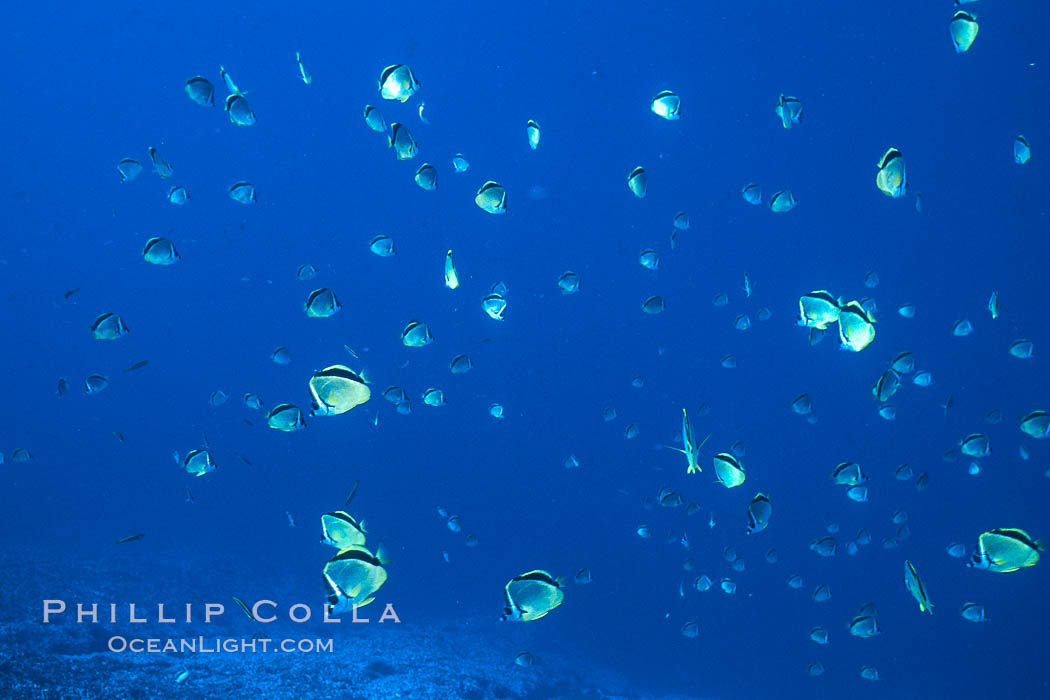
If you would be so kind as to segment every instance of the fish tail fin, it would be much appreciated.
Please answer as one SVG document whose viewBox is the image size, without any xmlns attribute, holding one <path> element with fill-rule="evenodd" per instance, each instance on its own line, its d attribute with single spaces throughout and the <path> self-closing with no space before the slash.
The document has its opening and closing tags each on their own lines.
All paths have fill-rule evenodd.
<svg viewBox="0 0 1050 700">
<path fill-rule="evenodd" d="M 1037 539 L 1034 543 L 1035 547 L 1037 551 L 1044 552 L 1048 551 L 1047 544 L 1043 539 Z"/>
</svg>

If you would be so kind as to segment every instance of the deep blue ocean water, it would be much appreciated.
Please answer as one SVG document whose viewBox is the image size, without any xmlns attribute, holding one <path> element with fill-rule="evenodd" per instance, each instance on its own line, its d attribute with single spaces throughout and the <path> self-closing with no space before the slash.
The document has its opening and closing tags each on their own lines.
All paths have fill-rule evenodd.
<svg viewBox="0 0 1050 700">
<path fill-rule="evenodd" d="M 184 568 L 223 558 L 225 588 L 205 591 L 159 579 L 140 599 L 197 602 L 282 596 L 321 606 L 320 568 L 335 550 L 318 543 L 320 513 L 339 508 L 356 480 L 362 484 L 351 509 L 394 560 L 377 601 L 393 603 L 406 623 L 487 620 L 495 637 L 524 634 L 514 623 L 497 623 L 508 578 L 537 567 L 568 578 L 565 604 L 529 627 L 530 649 L 542 663 L 544 638 L 572 643 L 597 666 L 620 669 L 643 692 L 719 697 L 1045 697 L 1047 563 L 1006 575 L 968 569 L 944 549 L 998 526 L 1050 537 L 1048 446 L 1018 431 L 1019 416 L 1048 404 L 1047 260 L 1048 10 L 1042 3 L 973 3 L 982 29 L 969 53 L 955 54 L 948 35 L 952 3 L 893 0 L 876 5 L 827 3 L 333 3 L 307 9 L 288 3 L 6 6 L 2 12 L 8 105 L 0 113 L 6 165 L 0 172 L 5 219 L 0 247 L 4 373 L 0 373 L 3 531 L 12 551 L 134 563 L 117 538 L 142 531 L 145 539 L 126 544 Z M 245 391 L 308 408 L 310 374 L 337 362 L 368 372 L 374 397 L 344 416 L 311 419 L 299 433 L 277 433 L 239 400 Z M 838 350 L 834 332 L 813 348 L 794 322 L 800 295 L 815 289 L 878 301 L 876 341 L 859 354 Z M 185 79 L 203 74 L 222 99 L 221 64 L 247 93 L 259 123 L 242 129 L 183 94 Z M 893 357 L 907 349 L 935 379 L 927 389 L 904 382 L 895 422 L 881 420 L 869 388 Z M 400 163 L 360 114 L 369 102 L 410 128 L 420 157 Z M 905 154 L 912 197 L 891 200 L 874 187 L 877 160 L 891 145 Z M 407 104 L 381 101 L 375 86 L 381 69 L 408 63 L 423 87 Z M 683 456 L 659 447 L 677 436 L 685 406 L 704 445 L 701 475 L 686 476 Z M 742 439 L 749 479 L 734 491 L 715 484 L 710 457 Z M 976 477 L 941 456 L 969 432 L 987 432 L 993 447 Z M 866 526 L 876 539 L 855 557 L 818 558 L 807 546 L 838 522 L 840 546 Z M 869 503 L 852 503 L 827 475 L 841 461 L 859 461 L 871 478 Z M 739 188 L 791 189 L 800 204 L 784 215 L 744 203 Z M 850 638 L 843 626 L 866 601 L 877 602 L 883 634 L 869 641 Z M 219 468 L 198 480 L 181 471 L 171 458 L 209 441 Z M 301 305 L 316 286 L 331 286 L 345 308 L 331 319 L 307 319 Z M 745 508 L 757 490 L 770 494 L 775 514 L 767 531 L 747 537 Z M 492 217 L 471 202 L 478 187 L 491 178 L 507 187 L 508 213 Z M 103 311 L 120 312 L 132 333 L 111 343 L 93 340 L 87 326 Z M 936 608 L 925 616 L 903 586 L 903 560 L 918 566 Z M 169 268 L 142 262 L 146 238 L 171 237 L 183 259 Z M 700 514 L 643 506 L 663 485 L 702 505 Z M 652 96 L 667 88 L 682 96 L 682 119 L 666 122 L 648 111 Z M 782 92 L 804 101 L 803 124 L 784 131 L 772 109 Z M 427 348 L 404 348 L 398 334 L 410 319 L 426 320 L 436 339 Z M 479 301 L 498 280 L 508 285 L 506 321 L 488 319 Z M 908 511 L 911 536 L 896 549 L 882 549 L 895 509 Z M 738 595 L 687 590 L 698 574 L 736 579 Z M 414 412 L 402 417 L 379 394 L 393 384 L 409 391 Z M 902 461 L 931 476 L 924 493 L 892 476 Z M 256 184 L 259 203 L 243 207 L 225 193 L 239 179 Z M 441 284 L 444 252 L 452 248 L 463 285 L 453 292 Z M 439 168 L 438 190 L 426 193 L 411 181 L 422 161 Z M 811 425 L 787 408 L 798 393 L 810 393 L 819 421 Z M 648 171 L 648 196 L 632 198 L 624 178 L 638 164 Z M 38 620 L 40 600 L 10 601 L 8 619 Z M 135 156 L 146 168 L 136 182 L 120 183 L 114 164 Z M 984 603 L 991 621 L 974 625 L 957 615 L 964 601 Z M 396 239 L 395 258 L 372 256 L 367 242 L 380 233 Z M 149 145 L 176 167 L 170 182 L 150 171 Z M 565 297 L 555 283 L 565 269 L 580 273 L 581 292 Z M 1017 166 L 1010 150 L 1018 133 L 1032 143 L 1032 161 Z M 85 396 L 83 378 L 98 371 L 112 380 L 105 392 Z M 683 209 L 693 222 L 670 249 L 671 217 Z M 1034 357 L 1019 361 L 1006 352 L 1018 337 L 1035 341 Z M 430 409 L 419 397 L 428 386 L 444 388 L 449 405 Z M 448 362 L 468 352 L 477 365 L 468 375 L 451 376 Z M 193 200 L 180 208 L 164 199 L 171 184 L 186 186 Z M 650 246 L 662 254 L 659 271 L 642 269 L 637 254 Z M 639 307 L 650 294 L 665 296 L 666 312 L 648 317 Z M 530 152 L 524 133 L 528 118 L 542 124 L 542 143 Z M 831 644 L 819 648 L 806 637 L 815 624 L 831 630 Z M 748 563 L 738 574 L 721 557 L 733 545 Z M 290 366 L 272 364 L 269 353 L 282 344 L 293 353 Z M 463 533 L 446 529 L 439 505 L 462 518 Z M 293 59 L 297 50 L 314 77 L 304 86 Z M 1003 300 L 998 320 L 984 308 L 993 289 Z M 952 337 L 953 322 L 971 319 L 973 335 Z M 303 262 L 320 269 L 315 281 L 295 279 Z M 817 583 L 831 585 L 831 601 L 810 600 Z M 581 566 L 594 572 L 588 587 L 570 583 Z M 862 664 L 879 668 L 877 684 L 859 678 Z M 471 162 L 465 174 L 451 171 L 457 151 Z M 678 634 L 688 620 L 701 625 L 696 640 Z M 746 312 L 754 327 L 737 332 L 732 319 Z M 207 400 L 219 388 L 232 398 L 217 408 Z M 664 536 L 688 532 L 691 552 Z M 806 579 L 798 592 L 783 583 L 792 572 Z M 905 301 L 917 306 L 914 320 L 895 313 Z M 12 462 L 17 447 L 32 451 L 31 463 Z M 828 669 L 821 679 L 805 675 L 815 660 Z M 71 382 L 68 396 L 54 395 L 59 376 Z M 1004 421 L 990 426 L 982 417 L 997 407 Z M 502 421 L 487 414 L 493 401 L 506 407 Z M 732 371 L 718 363 L 729 352 L 739 361 Z"/>
</svg>

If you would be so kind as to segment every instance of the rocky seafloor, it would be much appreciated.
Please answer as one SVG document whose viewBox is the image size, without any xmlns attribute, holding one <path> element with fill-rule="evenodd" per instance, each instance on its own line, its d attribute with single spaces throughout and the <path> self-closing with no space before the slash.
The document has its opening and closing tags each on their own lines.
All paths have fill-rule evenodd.
<svg viewBox="0 0 1050 700">
<path fill-rule="evenodd" d="M 148 572 L 129 571 L 122 560 L 77 562 L 72 581 L 43 557 L 22 553 L 0 554 L 0 585 L 4 601 L 0 611 L 0 698 L 344 698 L 348 700 L 427 699 L 457 700 L 512 699 L 544 700 L 616 698 L 646 700 L 659 697 L 632 687 L 620 673 L 596 666 L 574 649 L 547 646 L 530 667 L 519 667 L 512 661 L 522 649 L 482 620 L 449 622 L 353 625 L 330 631 L 331 625 L 294 625 L 284 620 L 267 625 L 264 635 L 226 599 L 229 608 L 219 624 L 203 625 L 199 609 L 190 625 L 129 624 L 125 609 L 116 623 L 78 624 L 72 609 L 45 626 L 42 622 L 42 600 L 140 601 L 147 577 L 165 576 L 168 581 L 200 577 L 169 562 L 154 562 Z M 107 649 L 110 638 L 203 638 L 213 648 L 215 638 L 251 638 L 252 633 L 274 639 L 333 638 L 332 652 L 280 653 L 116 653 Z M 156 617 L 156 604 L 140 606 L 146 618 Z M 107 617 L 108 604 L 100 605 L 100 618 Z M 382 609 L 369 607 L 373 621 Z"/>
</svg>

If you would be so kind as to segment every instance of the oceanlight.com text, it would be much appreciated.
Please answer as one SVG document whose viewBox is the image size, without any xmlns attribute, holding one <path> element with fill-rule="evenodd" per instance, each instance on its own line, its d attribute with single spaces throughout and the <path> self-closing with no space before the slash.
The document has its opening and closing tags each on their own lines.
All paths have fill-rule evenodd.
<svg viewBox="0 0 1050 700">
<path fill-rule="evenodd" d="M 179 638 L 150 638 L 126 637 L 117 635 L 109 638 L 107 647 L 110 652 L 121 653 L 176 653 L 199 654 L 222 653 L 230 654 L 237 653 L 334 653 L 333 639 L 288 638 L 276 639 L 262 637 L 252 638 L 195 637 Z"/>
</svg>

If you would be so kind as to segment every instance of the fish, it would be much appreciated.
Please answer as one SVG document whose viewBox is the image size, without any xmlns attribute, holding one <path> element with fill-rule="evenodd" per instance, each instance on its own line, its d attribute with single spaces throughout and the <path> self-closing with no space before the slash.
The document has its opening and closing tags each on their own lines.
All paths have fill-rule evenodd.
<svg viewBox="0 0 1050 700">
<path fill-rule="evenodd" d="M 1033 566 L 1039 561 L 1041 552 L 1047 551 L 1046 544 L 1041 540 L 1034 540 L 1024 530 L 1017 528 L 998 528 L 981 533 L 978 538 L 977 548 L 967 566 L 974 568 L 1003 573 L 1016 571 L 1022 568 Z"/>
<path fill-rule="evenodd" d="M 423 163 L 417 170 L 414 176 L 414 180 L 420 188 L 429 191 L 437 190 L 437 180 L 438 176 L 437 169 L 432 165 L 428 163 Z"/>
<path fill-rule="evenodd" d="M 898 307 L 898 311 L 899 315 L 905 318 L 914 318 L 916 312 L 916 308 L 914 304 L 910 303 L 905 303 Z"/>
<path fill-rule="evenodd" d="M 825 290 L 816 290 L 801 296 L 799 300 L 799 315 L 797 319 L 797 325 L 805 327 L 814 328 L 825 330 L 830 324 L 838 322 L 840 317 L 840 307 L 838 302 L 831 293 Z"/>
<path fill-rule="evenodd" d="M 148 150 L 152 164 L 159 177 L 163 179 L 167 179 L 173 176 L 174 172 L 174 168 L 160 155 L 156 148 L 150 146 Z"/>
<path fill-rule="evenodd" d="M 506 212 L 506 192 L 502 185 L 494 181 L 486 181 L 477 191 L 475 197 L 475 202 L 479 208 L 488 213 L 493 214 L 501 214 Z"/>
<path fill-rule="evenodd" d="M 822 557 L 830 557 L 835 555 L 837 550 L 837 542 L 834 537 L 826 536 L 813 541 L 810 545 L 810 549 Z"/>
<path fill-rule="evenodd" d="M 242 599 L 235 595 L 231 595 L 231 597 L 235 602 L 242 612 L 250 619 L 254 621 L 258 621 L 250 606 L 247 605 Z"/>
<path fill-rule="evenodd" d="M 560 290 L 563 295 L 568 295 L 577 293 L 580 288 L 580 278 L 578 274 L 570 270 L 563 273 L 559 276 L 557 283 Z"/>
<path fill-rule="evenodd" d="M 780 117 L 782 125 L 784 129 L 790 129 L 794 126 L 800 125 L 803 112 L 803 103 L 797 98 L 781 94 L 778 99 L 775 109 L 775 113 Z"/>
<path fill-rule="evenodd" d="M 1033 356 L 1034 344 L 1031 340 L 1021 339 L 1011 343 L 1009 347 L 1009 354 L 1014 357 L 1020 359 L 1029 359 Z"/>
<path fill-rule="evenodd" d="M 1015 140 L 1013 146 L 1013 152 L 1015 163 L 1024 165 L 1031 159 L 1031 149 L 1027 139 L 1022 135 L 1018 135 Z"/>
<path fill-rule="evenodd" d="M 772 512 L 772 505 L 769 497 L 765 494 L 760 492 L 753 497 L 747 509 L 748 521 L 747 534 L 751 534 L 759 532 L 767 528 Z"/>
<path fill-rule="evenodd" d="M 912 381 L 914 385 L 922 387 L 930 387 L 933 383 L 933 376 L 931 372 L 923 370 L 915 373 L 912 378 Z"/>
<path fill-rule="evenodd" d="M 85 380 L 85 388 L 87 394 L 96 394 L 108 387 L 109 381 L 106 376 L 99 374 L 90 374 Z"/>
<path fill-rule="evenodd" d="M 210 452 L 206 449 L 193 449 L 186 453 L 184 457 L 180 459 L 179 453 L 175 451 L 174 456 L 176 463 L 180 465 L 187 473 L 198 477 L 203 476 L 215 470 L 217 466 Z"/>
<path fill-rule="evenodd" d="M 968 602 L 963 604 L 960 610 L 960 615 L 965 619 L 972 622 L 988 622 L 986 615 L 984 606 L 973 602 Z"/>
<path fill-rule="evenodd" d="M 502 419 L 504 416 L 504 407 L 499 403 L 492 403 L 488 410 L 489 414 L 494 418 L 498 419 Z"/>
<path fill-rule="evenodd" d="M 644 313 L 651 315 L 659 314 L 665 310 L 666 306 L 662 296 L 656 295 L 648 298 L 642 303 L 641 308 Z"/>
<path fill-rule="evenodd" d="M 243 95 L 242 91 L 237 86 L 230 75 L 222 65 L 220 65 L 220 76 L 228 92 L 234 95 Z"/>
<path fill-rule="evenodd" d="M 521 652 L 514 657 L 514 664 L 521 667 L 529 667 L 534 665 L 534 658 L 532 654 L 528 652 Z"/>
<path fill-rule="evenodd" d="M 93 337 L 97 340 L 114 340 L 126 336 L 130 331 L 119 314 L 107 312 L 99 315 L 90 326 Z"/>
<path fill-rule="evenodd" d="M 650 106 L 651 111 L 658 116 L 668 120 L 680 120 L 680 99 L 678 95 L 665 89 L 652 98 Z"/>
<path fill-rule="evenodd" d="M 451 249 L 446 252 L 444 268 L 444 282 L 446 287 L 453 290 L 457 289 L 460 283 L 454 262 Z"/>
<path fill-rule="evenodd" d="M 797 207 L 798 201 L 790 190 L 780 190 L 773 194 L 769 203 L 770 210 L 774 213 L 786 213 Z"/>
<path fill-rule="evenodd" d="M 382 235 L 377 235 L 369 242 L 369 251 L 379 257 L 392 257 L 396 255 L 396 249 L 394 241 L 390 236 Z"/>
<path fill-rule="evenodd" d="M 210 395 L 209 402 L 212 406 L 219 406 L 225 403 L 228 399 L 228 395 L 224 391 L 220 390 L 216 390 Z"/>
<path fill-rule="evenodd" d="M 878 681 L 880 677 L 877 668 L 870 666 L 861 666 L 860 675 L 863 679 L 873 681 Z"/>
<path fill-rule="evenodd" d="M 846 494 L 849 499 L 858 502 L 867 502 L 869 498 L 869 489 L 865 486 L 852 486 L 846 489 Z"/>
<path fill-rule="evenodd" d="M 288 523 L 290 527 L 296 527 L 296 522 L 295 520 L 289 511 L 286 511 L 285 513 Z"/>
<path fill-rule="evenodd" d="M 371 392 L 363 378 L 344 365 L 336 364 L 314 373 L 309 381 L 309 387 L 312 398 L 311 416 L 330 416 L 339 415 L 367 402 L 370 398 Z"/>
<path fill-rule="evenodd" d="M 391 133 L 388 137 L 388 147 L 393 149 L 397 160 L 408 160 L 416 157 L 418 153 L 418 146 L 407 128 L 402 124 L 398 122 L 391 123 Z"/>
<path fill-rule="evenodd" d="M 438 407 L 446 405 L 446 401 L 442 389 L 431 388 L 424 391 L 422 396 L 423 402 L 427 405 L 434 407 Z"/>
<path fill-rule="evenodd" d="M 919 605 L 920 611 L 932 614 L 933 610 L 933 605 L 930 601 L 927 591 L 914 566 L 909 560 L 905 560 L 904 565 L 905 569 L 904 576 L 905 587 L 917 601 Z"/>
<path fill-rule="evenodd" d="M 531 150 L 536 150 L 540 142 L 541 133 L 540 130 L 540 125 L 534 120 L 529 119 L 527 123 L 526 130 L 527 139 Z"/>
<path fill-rule="evenodd" d="M 808 415 L 812 413 L 812 400 L 809 394 L 803 393 L 794 398 L 790 405 L 791 411 L 799 415 Z"/>
<path fill-rule="evenodd" d="M 875 615 L 857 614 L 847 625 L 848 630 L 851 635 L 864 639 L 871 638 L 880 634 L 882 630 Z"/>
<path fill-rule="evenodd" d="M 958 443 L 962 454 L 973 457 L 983 457 L 990 454 L 990 440 L 984 433 L 972 433 L 961 439 Z"/>
<path fill-rule="evenodd" d="M 639 255 L 638 260 L 640 265 L 648 269 L 653 270 L 659 269 L 660 261 L 660 256 L 656 251 L 649 249 L 645 249 Z"/>
<path fill-rule="evenodd" d="M 754 183 L 750 183 L 742 187 L 741 194 L 745 202 L 754 205 L 761 205 L 763 201 L 762 192 L 760 186 Z"/>
<path fill-rule="evenodd" d="M 952 327 L 952 335 L 958 337 L 964 337 L 970 335 L 973 331 L 974 327 L 970 321 L 966 319 L 962 319 L 955 322 Z"/>
<path fill-rule="evenodd" d="M 347 498 L 344 502 L 343 507 L 345 508 L 349 506 L 355 497 L 358 490 L 360 483 L 360 479 L 356 480 L 355 479 L 355 483 L 350 493 Z"/>
<path fill-rule="evenodd" d="M 300 75 L 301 78 L 305 85 L 309 86 L 312 82 L 312 75 L 306 68 L 303 63 L 300 52 L 296 51 L 295 56 Z"/>
<path fill-rule="evenodd" d="M 322 536 L 321 543 L 335 547 L 340 550 L 356 545 L 361 546 L 365 544 L 367 530 L 363 521 L 359 522 L 345 511 L 340 510 L 326 513 L 321 516 Z"/>
<path fill-rule="evenodd" d="M 169 190 L 166 196 L 170 203 L 178 205 L 184 205 L 192 199 L 185 187 L 177 186 L 173 186 Z"/>
<path fill-rule="evenodd" d="M 997 291 L 993 291 L 989 299 L 987 306 L 993 320 L 998 318 L 999 314 L 999 294 Z"/>
<path fill-rule="evenodd" d="M 188 79 L 185 84 L 184 88 L 187 95 L 193 102 L 201 106 L 214 107 L 214 86 L 210 81 L 201 76 L 195 76 Z"/>
<path fill-rule="evenodd" d="M 252 183 L 245 181 L 238 181 L 228 187 L 228 193 L 230 198 L 238 203 L 247 204 L 253 204 L 258 201 L 255 187 Z"/>
<path fill-rule="evenodd" d="M 416 320 L 410 320 L 401 333 L 401 338 L 403 346 L 416 348 L 426 346 L 433 342 L 434 338 L 427 324 Z"/>
<path fill-rule="evenodd" d="M 145 367 L 149 364 L 149 360 L 141 360 L 130 365 L 126 367 L 122 370 L 122 373 L 128 373 Z"/>
<path fill-rule="evenodd" d="M 875 338 L 874 317 L 856 301 L 851 301 L 840 307 L 839 321 L 839 331 L 841 347 L 854 352 L 859 352 L 868 346 Z"/>
<path fill-rule="evenodd" d="M 804 583 L 803 579 L 800 575 L 794 574 L 787 577 L 785 581 L 789 588 L 796 589 L 800 589 L 803 587 Z"/>
<path fill-rule="evenodd" d="M 267 416 L 267 424 L 269 428 L 286 432 L 291 432 L 300 430 L 306 427 L 302 412 L 297 406 L 287 403 L 280 403 L 270 410 Z"/>
<path fill-rule="evenodd" d="M 363 117 L 367 125 L 374 131 L 381 133 L 385 133 L 388 128 L 387 122 L 378 108 L 371 105 L 365 105 L 363 112 Z"/>
<path fill-rule="evenodd" d="M 306 302 L 304 302 L 304 309 L 307 316 L 311 318 L 325 318 L 330 317 L 339 311 L 342 307 L 333 291 L 325 287 L 322 287 L 311 292 Z"/>
<path fill-rule="evenodd" d="M 153 237 L 148 239 L 143 249 L 142 254 L 145 261 L 152 264 L 164 266 L 171 265 L 181 259 L 172 241 L 162 237 Z"/>
<path fill-rule="evenodd" d="M 143 169 L 141 164 L 138 160 L 131 158 L 124 158 L 118 162 L 116 167 L 121 183 L 131 182 L 138 178 Z"/>
<path fill-rule="evenodd" d="M 891 368 L 884 371 L 872 388 L 872 395 L 878 401 L 884 403 L 897 393 L 901 382 L 901 375 Z"/>
<path fill-rule="evenodd" d="M 949 25 L 949 30 L 952 42 L 956 53 L 963 53 L 969 51 L 975 40 L 979 30 L 979 26 L 976 20 L 976 16 L 968 12 L 959 10 L 954 14 Z"/>
<path fill-rule="evenodd" d="M 907 193 L 907 183 L 904 157 L 896 147 L 890 147 L 877 163 L 876 185 L 880 191 L 892 198 L 899 198 Z"/>
<path fill-rule="evenodd" d="M 135 534 L 129 535 L 121 538 L 115 541 L 116 544 L 120 544 L 143 539 L 145 537 L 145 533 L 137 533 Z"/>
<path fill-rule="evenodd" d="M 737 367 L 737 361 L 734 355 L 728 354 L 721 358 L 720 363 L 722 367 L 729 369 L 733 369 Z"/>
<path fill-rule="evenodd" d="M 68 389 L 68 381 L 64 378 L 59 378 L 56 389 L 56 394 L 61 397 L 67 393 Z"/>
<path fill-rule="evenodd" d="M 627 176 L 627 187 L 636 198 L 644 198 L 647 192 L 647 176 L 643 166 L 636 166 Z"/>
<path fill-rule="evenodd" d="M 891 363 L 891 368 L 900 375 L 908 374 L 916 370 L 916 360 L 913 353 L 906 351 L 898 354 Z"/>
<path fill-rule="evenodd" d="M 540 619 L 559 606 L 564 601 L 564 593 L 561 580 L 555 578 L 545 570 L 532 570 L 511 579 L 505 586 L 505 605 L 499 620 L 530 621 Z"/>
<path fill-rule="evenodd" d="M 829 641 L 829 633 L 825 628 L 817 626 L 811 629 L 808 635 L 811 641 L 821 645 L 826 645 Z"/>
<path fill-rule="evenodd" d="M 683 624 L 680 631 L 681 635 L 687 638 L 695 638 L 699 636 L 699 625 L 695 622 L 690 621 Z"/>
<path fill-rule="evenodd" d="M 271 359 L 275 364 L 282 365 L 288 365 L 291 361 L 291 355 L 289 350 L 285 347 L 277 347 L 271 354 Z"/>
<path fill-rule="evenodd" d="M 1037 439 L 1041 439 L 1050 436 L 1050 413 L 1043 410 L 1036 410 L 1030 412 L 1023 417 L 1020 422 L 1020 429 L 1029 436 Z"/>
<path fill-rule="evenodd" d="M 327 602 L 333 615 L 340 615 L 373 602 L 375 594 L 388 578 L 384 565 L 390 563 L 381 547 L 374 554 L 362 546 L 352 546 L 341 550 L 323 566 L 323 578 L 327 593 Z"/>
<path fill-rule="evenodd" d="M 468 372 L 473 368 L 474 364 L 469 355 L 462 354 L 454 357 L 450 363 L 450 370 L 452 374 L 464 374 Z"/>
<path fill-rule="evenodd" d="M 810 664 L 807 668 L 807 675 L 810 677 L 817 677 L 821 676 L 825 673 L 825 669 L 823 665 L 819 662 L 815 662 Z"/>
<path fill-rule="evenodd" d="M 470 165 L 469 161 L 460 153 L 458 153 L 453 156 L 452 163 L 454 168 L 454 172 L 459 173 L 465 172 L 469 169 Z"/>
<path fill-rule="evenodd" d="M 225 101 L 225 109 L 232 124 L 243 127 L 254 125 L 257 121 L 256 116 L 246 98 L 240 94 L 230 94 Z"/>
<path fill-rule="evenodd" d="M 837 465 L 830 476 L 836 484 L 848 486 L 855 486 L 865 482 L 869 479 L 864 473 L 859 464 L 851 462 L 844 462 Z"/>
<path fill-rule="evenodd" d="M 713 457 L 714 469 L 718 482 L 727 488 L 733 488 L 741 485 L 745 480 L 746 476 L 744 466 L 734 455 L 727 453 L 719 453 Z"/>
<path fill-rule="evenodd" d="M 672 220 L 672 224 L 675 230 L 678 230 L 682 231 L 690 229 L 691 225 L 689 215 L 684 211 L 679 211 L 674 216 Z"/>
<path fill-rule="evenodd" d="M 394 64 L 383 69 L 378 82 L 380 95 L 384 99 L 405 102 L 421 87 L 410 66 L 402 64 Z"/>
</svg>

